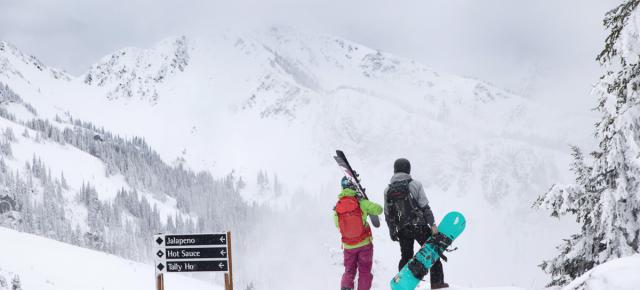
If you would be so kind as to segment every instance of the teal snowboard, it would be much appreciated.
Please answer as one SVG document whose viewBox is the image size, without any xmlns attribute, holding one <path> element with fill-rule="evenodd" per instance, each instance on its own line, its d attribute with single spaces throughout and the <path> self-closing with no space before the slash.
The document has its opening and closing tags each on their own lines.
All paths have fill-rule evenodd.
<svg viewBox="0 0 640 290">
<path fill-rule="evenodd" d="M 427 273 L 434 263 L 441 257 L 441 253 L 464 231 L 466 225 L 466 221 L 463 215 L 458 212 L 449 212 L 442 220 L 438 226 L 439 234 L 430 237 L 420 250 L 414 256 L 400 271 L 391 281 L 390 284 L 392 290 L 414 290 Z"/>
</svg>

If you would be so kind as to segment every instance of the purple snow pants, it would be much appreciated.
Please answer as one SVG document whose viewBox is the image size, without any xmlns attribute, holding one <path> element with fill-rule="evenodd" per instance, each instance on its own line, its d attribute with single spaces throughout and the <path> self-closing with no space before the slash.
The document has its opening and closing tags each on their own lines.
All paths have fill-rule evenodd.
<svg viewBox="0 0 640 290">
<path fill-rule="evenodd" d="M 371 272 L 373 259 L 373 245 L 369 243 L 369 245 L 354 249 L 344 249 L 344 260 L 345 272 L 342 277 L 341 283 L 341 287 L 350 289 L 354 289 L 354 280 L 357 272 L 359 273 L 357 290 L 369 290 L 371 287 L 373 276 Z"/>
</svg>

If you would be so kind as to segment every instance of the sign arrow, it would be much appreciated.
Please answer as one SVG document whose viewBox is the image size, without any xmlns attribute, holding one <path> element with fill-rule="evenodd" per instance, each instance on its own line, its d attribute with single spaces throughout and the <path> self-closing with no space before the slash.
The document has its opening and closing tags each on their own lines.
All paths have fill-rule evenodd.
<svg viewBox="0 0 640 290">
<path fill-rule="evenodd" d="M 221 255 L 224 256 L 225 256 L 226 252 L 225 249 L 222 249 L 220 252 Z"/>
<path fill-rule="evenodd" d="M 226 238 L 224 237 L 226 236 L 221 236 L 220 241 L 223 243 L 225 243 Z"/>
<path fill-rule="evenodd" d="M 219 263 L 218 266 L 220 269 L 223 269 L 225 265 L 223 263 Z"/>
</svg>

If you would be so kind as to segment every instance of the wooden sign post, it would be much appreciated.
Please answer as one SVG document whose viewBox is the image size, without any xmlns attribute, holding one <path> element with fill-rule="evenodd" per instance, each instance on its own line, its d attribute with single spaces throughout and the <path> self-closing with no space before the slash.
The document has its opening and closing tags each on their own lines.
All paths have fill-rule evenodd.
<svg viewBox="0 0 640 290">
<path fill-rule="evenodd" d="M 156 274 L 156 290 L 164 290 L 164 278 L 163 273 L 158 273 L 160 274 Z"/>
<path fill-rule="evenodd" d="M 228 273 L 225 273 L 225 290 L 233 290 L 233 278 L 232 257 L 231 236 L 231 232 L 227 232 L 227 239 L 228 243 L 227 245 L 228 251 L 229 269 Z"/>
</svg>

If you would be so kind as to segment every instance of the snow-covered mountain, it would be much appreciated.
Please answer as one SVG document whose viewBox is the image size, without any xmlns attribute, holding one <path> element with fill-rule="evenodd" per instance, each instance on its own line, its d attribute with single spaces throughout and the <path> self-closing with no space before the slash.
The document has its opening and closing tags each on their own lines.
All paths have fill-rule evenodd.
<svg viewBox="0 0 640 290">
<path fill-rule="evenodd" d="M 355 147 L 363 157 L 382 150 L 404 152 L 417 144 L 443 147 L 437 138 L 460 143 L 460 138 L 445 128 L 457 128 L 461 136 L 471 132 L 481 136 L 536 143 L 548 147 L 563 150 L 572 128 L 557 126 L 566 116 L 536 117 L 542 112 L 553 111 L 479 81 L 461 78 L 432 71 L 423 65 L 334 37 L 303 34 L 293 31 L 271 30 L 265 33 L 238 34 L 204 37 L 180 37 L 164 40 L 152 49 L 127 48 L 106 56 L 83 75 L 73 79 L 58 80 L 53 73 L 40 71 L 42 65 L 5 44 L 5 70 L 20 72 L 16 74 L 5 74 L 4 81 L 29 102 L 39 97 L 48 99 L 54 113 L 69 111 L 79 118 L 91 120 L 119 132 L 140 135 L 163 147 L 158 150 L 168 160 L 183 155 L 192 167 L 209 169 L 213 166 L 240 169 L 253 164 L 267 168 L 282 157 L 269 152 L 300 147 L 316 147 L 315 154 L 329 152 L 336 145 Z M 251 152 L 252 162 L 228 154 L 242 150 Z M 288 153 L 309 156 L 305 148 Z M 248 136 L 261 142 L 246 142 Z"/>
<path fill-rule="evenodd" d="M 542 257 L 551 255 L 554 245 L 571 223 L 553 221 L 530 209 L 531 202 L 552 183 L 570 178 L 566 171 L 568 143 L 579 142 L 588 126 L 576 127 L 577 120 L 586 125 L 583 117 L 560 112 L 479 81 L 433 71 L 422 64 L 331 36 L 308 34 L 286 29 L 272 29 L 268 31 L 168 38 L 149 49 L 125 48 L 104 57 L 81 76 L 72 76 L 43 64 L 6 43 L 0 43 L 0 81 L 37 111 L 37 116 L 63 128 L 73 118 L 92 122 L 118 135 L 143 137 L 165 163 L 210 172 L 219 178 L 232 171 L 242 179 L 244 199 L 283 209 L 300 208 L 300 199 L 313 205 L 304 218 L 306 224 L 315 224 L 324 236 L 299 234 L 285 242 L 269 236 L 274 247 L 284 242 L 311 245 L 338 242 L 329 217 L 340 175 L 331 158 L 334 149 L 340 148 L 346 151 L 367 185 L 372 199 L 382 201 L 380 193 L 391 174 L 391 166 L 396 157 L 407 157 L 412 161 L 414 177 L 423 181 L 437 216 L 441 217 L 450 209 L 462 210 L 469 218 L 469 229 L 460 243 L 459 261 L 448 264 L 447 276 L 467 284 L 482 285 L 512 283 L 527 287 L 542 286 L 546 278 L 536 267 Z M 387 240 L 386 228 L 374 232 L 384 260 L 394 260 L 398 246 Z M 73 163 L 63 170 L 66 178 L 74 178 L 76 188 L 87 178 L 84 170 Z M 33 118 L 26 106 L 9 103 L 6 109 L 24 122 Z M 469 272 L 468 264 L 493 260 L 494 273 Z M 380 273 L 379 286 L 394 270 L 388 264 Z M 284 267 L 291 261 L 263 257 Z M 65 160 L 53 159 L 47 165 L 62 167 Z M 114 188 L 104 188 L 103 192 L 112 197 L 117 194 Z M 254 269 L 257 276 L 269 276 L 260 269 Z M 315 257 L 321 261 L 332 263 L 327 257 Z M 42 152 L 42 156 L 63 156 Z"/>
</svg>

